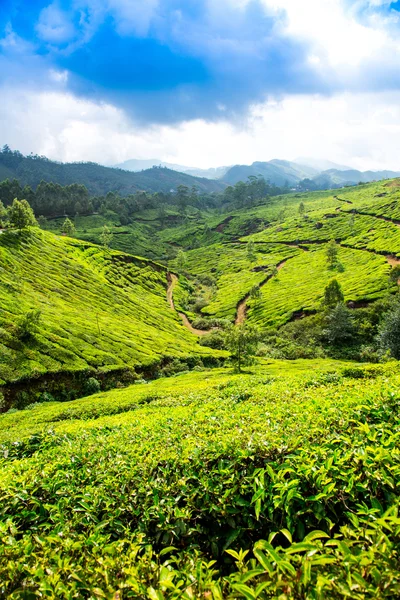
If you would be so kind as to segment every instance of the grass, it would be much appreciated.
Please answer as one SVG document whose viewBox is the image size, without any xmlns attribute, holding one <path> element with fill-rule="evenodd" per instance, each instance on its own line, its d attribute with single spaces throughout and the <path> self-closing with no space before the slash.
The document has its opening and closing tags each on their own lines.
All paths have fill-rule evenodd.
<svg viewBox="0 0 400 600">
<path fill-rule="evenodd" d="M 2 456 L 0 484 L 0 594 L 10 599 L 26 597 L 142 598 L 250 598 L 261 583 L 268 597 L 341 598 L 356 593 L 362 598 L 394 598 L 400 589 L 394 561 L 398 544 L 395 512 L 398 502 L 400 464 L 398 450 L 398 403 L 400 380 L 392 366 L 358 367 L 352 364 L 317 361 L 272 361 L 241 375 L 233 375 L 227 370 L 187 374 L 63 404 L 49 404 L 0 417 Z M 307 570 L 303 560 L 307 555 L 311 563 Z"/>
</svg>

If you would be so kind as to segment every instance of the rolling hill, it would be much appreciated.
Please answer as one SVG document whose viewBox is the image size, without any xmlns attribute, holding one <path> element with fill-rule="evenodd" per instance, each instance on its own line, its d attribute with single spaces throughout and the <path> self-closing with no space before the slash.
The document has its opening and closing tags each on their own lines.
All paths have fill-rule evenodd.
<svg viewBox="0 0 400 600">
<path fill-rule="evenodd" d="M 195 177 L 205 177 L 211 179 L 222 179 L 224 175 L 230 167 L 220 167 L 205 169 L 194 167 L 190 167 L 182 165 L 166 162 L 159 159 L 130 159 L 114 166 L 116 168 L 136 172 L 151 168 L 154 166 L 159 166 L 168 168 L 168 169 L 188 174 Z"/>
<path fill-rule="evenodd" d="M 91 195 L 105 195 L 109 192 L 118 192 L 122 197 L 140 190 L 152 192 L 169 192 L 177 189 L 178 185 L 195 186 L 203 192 L 215 192 L 223 190 L 226 186 L 222 182 L 194 176 L 164 168 L 152 168 L 136 173 L 115 168 L 105 167 L 95 163 L 59 163 L 51 161 L 44 157 L 30 156 L 24 156 L 18 152 L 2 151 L 0 155 L 0 180 L 7 179 L 17 179 L 21 185 L 28 185 L 35 189 L 41 181 L 54 182 L 64 186 L 74 183 L 84 184 Z"/>
<path fill-rule="evenodd" d="M 390 171 L 360 171 L 325 161 L 321 161 L 305 158 L 304 161 L 308 161 L 303 164 L 275 159 L 268 162 L 255 162 L 251 165 L 234 165 L 220 178 L 231 185 L 240 181 L 244 181 L 250 176 L 261 176 L 278 186 L 288 185 L 292 187 L 296 186 L 304 179 L 311 180 L 311 189 L 329 189 L 342 187 L 348 185 L 353 185 L 392 178 L 400 176 L 400 172 Z M 325 169 L 322 167 L 330 167 Z"/>
<path fill-rule="evenodd" d="M 82 387 L 88 376 L 123 378 L 123 373 L 136 370 L 155 373 L 163 361 L 210 354 L 208 349 L 199 347 L 167 302 L 167 269 L 159 264 L 140 258 L 113 251 L 109 252 L 97 246 L 32 228 L 20 234 L 10 231 L 0 235 L 0 260 L 1 272 L 0 295 L 1 314 L 0 345 L 0 382 L 4 395 L 18 405 L 24 403 L 24 393 L 20 390 L 56 390 L 56 395 L 61 393 L 57 381 L 72 389 Z M 33 311 L 40 311 L 40 321 L 30 327 L 29 318 Z"/>
<path fill-rule="evenodd" d="M 301 165 L 288 161 L 274 159 L 268 162 L 255 162 L 250 165 L 236 165 L 232 167 L 223 175 L 222 179 L 227 183 L 233 185 L 240 181 L 244 181 L 250 176 L 262 176 L 267 179 L 272 183 L 278 186 L 290 185 L 293 186 L 303 179 L 312 177 L 319 172 L 311 167 Z"/>
</svg>

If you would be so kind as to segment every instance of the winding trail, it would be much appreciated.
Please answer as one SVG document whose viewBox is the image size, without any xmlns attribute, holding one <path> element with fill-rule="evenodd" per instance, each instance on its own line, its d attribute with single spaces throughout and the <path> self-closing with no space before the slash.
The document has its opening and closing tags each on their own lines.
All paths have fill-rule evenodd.
<svg viewBox="0 0 400 600">
<path fill-rule="evenodd" d="M 245 321 L 246 315 L 247 306 L 247 302 L 250 296 L 250 292 L 244 296 L 244 297 L 237 305 L 235 321 L 235 325 L 241 324 Z M 259 288 L 263 287 L 274 275 L 270 274 L 258 284 Z M 279 262 L 276 266 L 277 270 L 280 271 L 284 265 L 291 257 L 289 257 Z"/>
<path fill-rule="evenodd" d="M 185 314 L 176 310 L 173 299 L 173 291 L 179 279 L 175 274 L 168 272 L 167 277 L 168 284 L 167 291 L 167 299 L 171 309 L 177 312 L 186 328 L 193 334 L 197 336 L 203 336 L 208 334 L 211 330 L 201 330 L 194 328 Z M 400 265 L 400 258 L 392 254 L 365 248 L 357 248 L 347 244 L 339 238 L 335 240 L 341 247 L 357 250 L 369 252 L 379 256 L 384 256 L 389 265 L 393 268 Z M 264 241 L 255 241 L 256 244 L 262 244 L 273 243 L 297 247 L 304 251 L 310 250 L 305 244 L 310 245 L 314 244 L 319 245 L 326 244 L 327 240 L 278 241 L 274 242 Z M 250 291 L 239 301 L 236 308 L 235 325 L 243 324 L 246 318 L 247 307 L 247 303 L 250 297 Z M 355 209 L 354 213 L 377 218 L 390 222 L 400 227 L 400 221 L 395 219 L 391 219 L 387 217 L 360 212 Z M 225 219 L 214 229 L 221 232 L 233 217 Z M 260 289 L 272 278 L 272 274 L 268 274 L 258 285 Z M 289 257 L 279 262 L 276 267 L 279 272 L 287 261 L 293 257 Z M 299 315 L 294 315 L 294 319 L 305 316 L 302 311 L 298 311 Z M 353 202 L 334 196 L 338 200 L 351 204 Z M 246 242 L 239 239 L 235 242 L 244 244 Z M 341 211 L 340 206 L 335 209 Z M 400 278 L 398 282 L 400 286 Z"/>
<path fill-rule="evenodd" d="M 167 274 L 167 280 L 168 284 L 167 291 L 167 299 L 171 309 L 175 311 L 180 317 L 185 327 L 193 334 L 199 336 L 203 336 L 208 334 L 210 330 L 200 330 L 194 328 L 185 314 L 176 310 L 173 299 L 173 291 L 178 281 L 178 277 L 174 274 L 169 272 Z"/>
</svg>

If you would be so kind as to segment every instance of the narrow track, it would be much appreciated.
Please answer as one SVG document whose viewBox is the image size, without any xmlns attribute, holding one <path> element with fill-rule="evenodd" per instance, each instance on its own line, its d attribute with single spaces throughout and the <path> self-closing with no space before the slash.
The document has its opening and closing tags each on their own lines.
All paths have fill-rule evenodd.
<svg viewBox="0 0 400 600">
<path fill-rule="evenodd" d="M 194 328 L 185 314 L 176 310 L 173 299 L 173 291 L 178 281 L 178 277 L 172 273 L 167 273 L 167 280 L 168 284 L 167 291 L 167 300 L 172 310 L 174 310 L 180 317 L 185 327 L 193 334 L 200 337 L 208 334 L 210 330 L 200 330 Z"/>
<path fill-rule="evenodd" d="M 250 292 L 238 303 L 237 307 L 235 321 L 235 325 L 241 324 L 245 321 L 246 315 L 247 303 L 250 296 Z M 272 274 L 269 274 L 265 279 L 258 284 L 259 288 L 263 287 L 272 277 Z M 276 265 L 277 270 L 280 271 L 284 265 L 290 258 L 286 258 Z"/>
</svg>

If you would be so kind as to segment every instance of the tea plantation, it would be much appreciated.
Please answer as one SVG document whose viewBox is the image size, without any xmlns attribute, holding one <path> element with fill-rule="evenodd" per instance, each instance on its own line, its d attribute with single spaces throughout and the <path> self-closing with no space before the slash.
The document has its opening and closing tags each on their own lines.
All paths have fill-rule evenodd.
<svg viewBox="0 0 400 600">
<path fill-rule="evenodd" d="M 176 358 L 207 357 L 213 352 L 199 346 L 166 302 L 167 272 L 165 267 L 147 260 L 103 249 L 95 245 L 57 236 L 34 228 L 20 233 L 10 231 L 0 235 L 0 309 L 0 382 L 18 406 L 34 400 L 24 394 L 26 379 L 32 383 L 28 387 L 62 393 L 65 382 L 79 386 L 79 380 L 92 375 L 99 377 L 134 377 L 134 370 L 151 371 L 164 361 Z M 38 311 L 39 320 L 29 330 L 27 322 L 32 311 Z"/>
<path fill-rule="evenodd" d="M 127 224 L 114 211 L 75 217 L 76 239 L 61 235 L 62 219 L 49 219 L 41 228 L 3 229 L 0 238 L 0 598 L 15 599 L 235 599 L 260 600 L 392 599 L 400 597 L 400 520 L 399 509 L 400 450 L 400 332 L 400 217 L 398 180 L 320 192 L 288 193 L 245 206 L 220 204 L 205 197 L 204 206 L 165 205 L 163 209 L 138 210 Z M 247 366 L 237 361 L 247 338 Z M 111 236 L 106 244 L 103 238 L 105 224 Z"/>
<path fill-rule="evenodd" d="M 9 598 L 353 598 L 396 598 L 400 593 L 398 562 L 400 523 L 398 516 L 400 463 L 399 444 L 399 407 L 400 381 L 396 367 L 358 366 L 324 361 L 283 363 L 269 361 L 241 376 L 224 369 L 182 375 L 66 403 L 50 403 L 0 417 L 1 432 L 0 553 L 0 595 Z"/>
</svg>

